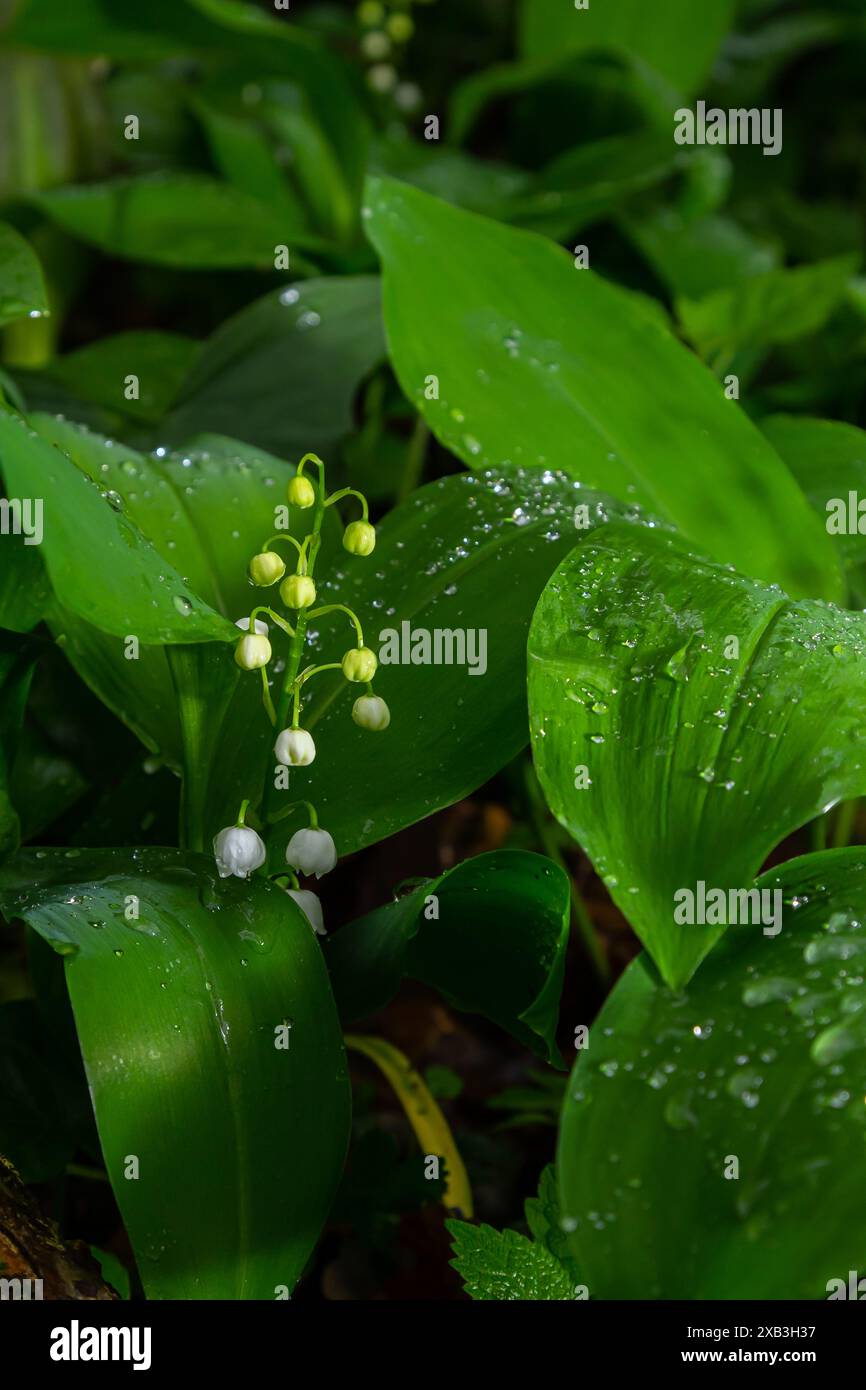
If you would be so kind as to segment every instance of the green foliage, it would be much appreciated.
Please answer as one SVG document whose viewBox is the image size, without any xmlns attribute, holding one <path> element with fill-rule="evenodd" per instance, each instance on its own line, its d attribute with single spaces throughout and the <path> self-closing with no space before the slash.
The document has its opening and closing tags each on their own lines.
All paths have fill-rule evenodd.
<svg viewBox="0 0 866 1390">
<path fill-rule="evenodd" d="M 784 923 L 779 937 L 766 937 L 757 925 L 732 926 L 685 991 L 675 994 L 661 984 L 646 956 L 634 962 L 612 993 L 576 1065 L 565 1104 L 557 1164 L 564 1211 L 572 1226 L 569 1242 L 594 1298 L 714 1299 L 827 1298 L 827 1282 L 861 1266 L 864 1235 L 859 1171 L 864 1139 L 863 982 L 857 963 L 864 953 L 864 855 L 854 849 L 806 856 L 760 878 L 757 888 L 782 895 Z M 587 1219 L 588 1210 L 607 1214 L 599 1220 Z"/>
<path fill-rule="evenodd" d="M 453 1240 L 454 1257 L 452 1264 L 463 1280 L 465 1290 L 473 1300 L 499 1300 L 544 1301 L 572 1299 L 580 1296 L 575 1270 L 561 1228 L 554 1170 L 548 1166 L 541 1175 L 538 1197 L 526 1202 L 526 1218 L 531 1234 L 531 1239 L 512 1229 L 498 1231 L 486 1224 L 476 1225 L 453 1219 L 446 1223 Z"/>
<path fill-rule="evenodd" d="M 553 1063 L 560 1062 L 555 1035 L 569 925 L 569 886 L 566 876 L 543 857 L 519 851 L 500 851 L 473 859 L 343 928 L 328 944 L 326 958 L 339 1012 L 347 1024 L 379 1011 L 396 992 L 404 974 L 436 987 L 455 1007 L 483 1014 L 507 1029 L 525 1045 Z"/>
<path fill-rule="evenodd" d="M 24 919 L 64 958 L 78 1036 L 93 1098 L 104 1160 L 150 1298 L 276 1298 L 281 1285 L 291 1290 L 304 1268 L 335 1189 L 347 1141 L 350 1106 L 342 1041 L 319 946 L 304 916 L 278 887 L 217 880 L 210 862 L 170 849 L 27 851 L 0 871 L 0 908 Z"/>
<path fill-rule="evenodd" d="M 690 554 L 675 540 L 642 530 L 611 526 L 601 529 L 568 557 L 549 581 L 535 614 L 529 640 L 529 684 L 533 746 L 539 777 L 556 816 L 583 845 L 672 988 L 685 984 L 723 929 L 720 925 L 676 922 L 675 890 L 701 880 L 722 890 L 748 884 L 776 843 L 838 800 L 866 792 L 860 693 L 866 667 L 866 634 L 862 616 L 815 603 L 792 603 L 775 588 L 761 586 Z"/>
<path fill-rule="evenodd" d="M 383 261 L 385 318 L 390 352 L 402 385 L 443 442 L 470 466 L 502 467 L 507 461 L 538 470 L 562 469 L 588 487 L 598 487 L 663 514 L 710 554 L 796 593 L 835 598 L 840 587 L 829 544 L 774 452 L 707 371 L 632 297 L 588 270 L 577 270 L 562 252 L 543 239 L 490 223 L 387 180 L 373 179 L 368 186 L 368 230 Z M 438 398 L 427 395 L 429 364 L 443 362 Z M 799 535 L 795 550 L 782 539 L 790 532 Z M 518 417 L 508 407 L 514 398 L 523 403 Z M 679 408 L 688 397 L 688 414 Z"/>
</svg>

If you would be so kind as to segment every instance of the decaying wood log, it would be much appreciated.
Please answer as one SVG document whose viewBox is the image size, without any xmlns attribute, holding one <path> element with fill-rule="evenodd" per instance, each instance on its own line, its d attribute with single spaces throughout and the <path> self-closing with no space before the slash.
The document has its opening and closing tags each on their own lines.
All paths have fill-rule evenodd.
<svg viewBox="0 0 866 1390">
<path fill-rule="evenodd" d="M 98 1265 L 83 1241 L 61 1241 L 54 1223 L 45 1217 L 34 1200 L 25 1189 L 12 1165 L 0 1155 L 0 1297 L 54 1300 L 114 1300 L 119 1296 L 104 1282 Z"/>
</svg>

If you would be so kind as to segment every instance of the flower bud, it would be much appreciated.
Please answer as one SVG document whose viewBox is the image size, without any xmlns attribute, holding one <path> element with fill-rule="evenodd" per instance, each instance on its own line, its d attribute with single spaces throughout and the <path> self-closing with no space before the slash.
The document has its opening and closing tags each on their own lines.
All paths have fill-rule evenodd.
<svg viewBox="0 0 866 1390">
<path fill-rule="evenodd" d="M 390 711 L 384 699 L 374 695 L 365 695 L 358 698 L 354 703 L 352 711 L 352 718 L 359 727 L 373 731 L 380 731 L 386 729 L 390 722 Z"/>
<path fill-rule="evenodd" d="M 317 828 L 309 828 L 296 831 L 288 844 L 286 851 L 286 861 L 289 866 L 306 875 L 314 874 L 319 878 L 333 869 L 337 861 L 337 855 L 333 839 L 328 832 Z"/>
<path fill-rule="evenodd" d="M 248 574 L 254 585 L 261 587 L 267 587 L 283 577 L 285 573 L 285 563 L 279 554 L 267 550 L 256 555 L 249 561 Z"/>
<path fill-rule="evenodd" d="M 254 626 L 255 633 L 260 635 L 267 636 L 269 631 L 268 625 L 263 619 L 256 618 Z M 243 631 L 249 632 L 250 628 L 250 621 L 249 616 L 236 620 L 235 625 Z"/>
<path fill-rule="evenodd" d="M 377 659 L 373 651 L 366 647 L 350 649 L 344 654 L 341 663 L 343 673 L 347 680 L 358 683 L 370 681 L 375 673 L 378 664 Z"/>
<path fill-rule="evenodd" d="M 287 889 L 287 893 L 297 904 L 317 935 L 325 935 L 321 902 L 316 894 L 309 890 Z"/>
<path fill-rule="evenodd" d="M 315 743 L 309 732 L 296 728 L 283 730 L 278 736 L 275 745 L 275 754 L 277 762 L 282 765 L 292 767 L 308 766 L 314 760 L 316 753 Z"/>
<path fill-rule="evenodd" d="M 376 534 L 375 529 L 369 522 L 358 520 L 350 523 L 345 529 L 342 542 L 345 549 L 350 553 L 361 556 L 367 556 L 373 551 L 376 541 Z"/>
<path fill-rule="evenodd" d="M 287 497 L 289 504 L 304 509 L 314 506 L 315 498 L 315 490 L 311 482 L 302 475 L 295 475 L 289 482 L 287 490 Z"/>
<path fill-rule="evenodd" d="M 235 661 L 242 670 L 253 670 L 261 668 L 267 665 L 271 658 L 272 653 L 271 644 L 266 636 L 257 633 L 244 635 L 239 641 L 235 649 Z"/>
<path fill-rule="evenodd" d="M 213 839 L 213 850 L 220 877 L 224 878 L 232 875 L 242 878 L 248 878 L 251 872 L 264 864 L 266 857 L 266 848 L 258 834 L 249 827 L 236 825 L 222 829 Z"/>
<path fill-rule="evenodd" d="M 313 580 L 308 576 L 295 574 L 284 579 L 280 587 L 280 596 L 287 607 L 294 609 L 303 609 L 311 606 L 316 601 L 316 588 Z"/>
</svg>

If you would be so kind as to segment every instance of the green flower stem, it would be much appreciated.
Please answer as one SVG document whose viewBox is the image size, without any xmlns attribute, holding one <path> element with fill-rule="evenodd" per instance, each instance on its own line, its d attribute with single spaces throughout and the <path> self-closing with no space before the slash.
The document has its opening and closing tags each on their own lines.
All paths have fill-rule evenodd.
<svg viewBox="0 0 866 1390">
<path fill-rule="evenodd" d="M 298 613 L 282 686 L 276 709 L 275 727 L 281 729 L 286 727 L 290 705 L 293 699 L 293 690 L 303 654 L 308 617 L 308 610 L 300 609 Z M 314 461 L 320 469 L 320 486 L 313 517 L 311 533 L 308 539 L 307 573 L 312 576 L 321 542 L 321 528 L 325 506 L 324 465 L 315 455 L 305 455 L 298 467 L 299 475 L 308 459 Z M 269 747 L 262 805 L 262 820 L 265 825 L 272 821 L 271 810 L 275 790 L 272 768 L 272 751 Z"/>
<path fill-rule="evenodd" d="M 300 687 L 308 681 L 312 677 L 323 672 L 331 670 L 342 670 L 342 664 L 338 662 L 336 663 L 328 663 L 307 668 L 298 676 L 297 681 L 298 691 L 300 691 Z"/>
<path fill-rule="evenodd" d="M 269 823 L 273 825 L 284 819 L 295 811 L 300 806 L 306 807 L 309 819 L 309 823 L 312 828 L 318 828 L 318 819 L 315 806 L 311 802 L 304 800 L 300 800 L 292 802 L 270 816 Z M 278 873 L 284 875 L 289 871 L 281 868 Z"/>
<path fill-rule="evenodd" d="M 245 824 L 245 818 L 247 809 L 249 805 L 249 799 L 244 799 L 239 810 L 236 822 L 236 826 L 243 827 Z"/>
<path fill-rule="evenodd" d="M 271 608 L 266 605 L 259 605 L 253 609 L 249 621 L 250 623 L 249 632 L 255 632 L 255 619 L 257 614 L 264 613 L 291 638 L 294 636 L 294 630 L 291 625 Z"/>
<path fill-rule="evenodd" d="M 267 675 L 267 667 L 260 668 L 262 681 L 262 694 L 263 704 L 272 726 L 276 727 L 276 713 L 270 692 Z"/>
<path fill-rule="evenodd" d="M 304 476 L 304 470 L 307 462 L 312 462 L 319 469 L 320 487 L 320 497 L 324 498 L 325 490 L 325 466 L 322 460 L 318 456 L 313 453 L 306 453 L 299 463 L 296 472 L 296 476 Z"/>
<path fill-rule="evenodd" d="M 364 647 L 364 640 L 362 627 L 359 619 L 352 609 L 342 604 L 330 604 L 313 610 L 308 614 L 309 618 L 315 618 L 323 616 L 335 611 L 340 611 L 346 614 L 354 625 L 358 640 L 358 647 Z"/>
<path fill-rule="evenodd" d="M 271 537 L 262 545 L 262 553 L 268 553 L 271 546 L 279 542 L 287 542 L 294 546 L 301 558 L 305 557 L 306 542 L 302 543 L 286 532 L 281 532 Z"/>
<path fill-rule="evenodd" d="M 325 502 L 325 506 L 328 507 L 348 496 L 356 497 L 361 503 L 362 509 L 362 519 L 367 522 L 369 518 L 368 511 L 368 504 L 366 499 L 362 493 L 357 490 L 350 487 L 346 487 L 330 495 Z"/>
</svg>

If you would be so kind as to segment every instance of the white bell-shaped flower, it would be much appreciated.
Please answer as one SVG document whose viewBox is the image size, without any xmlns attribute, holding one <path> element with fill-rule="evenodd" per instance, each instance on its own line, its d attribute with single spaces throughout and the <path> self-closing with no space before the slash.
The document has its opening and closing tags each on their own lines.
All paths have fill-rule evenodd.
<svg viewBox="0 0 866 1390">
<path fill-rule="evenodd" d="M 352 711 L 352 718 L 359 727 L 374 731 L 381 731 L 387 728 L 390 722 L 390 710 L 384 699 L 375 695 L 365 695 L 358 698 L 354 703 Z"/>
<path fill-rule="evenodd" d="M 288 895 L 295 901 L 310 923 L 316 935 L 326 935 L 323 920 L 323 913 L 320 900 L 316 894 L 309 890 L 293 889 L 286 889 Z"/>
<path fill-rule="evenodd" d="M 283 729 L 277 737 L 274 750 L 276 759 L 279 764 L 290 767 L 308 766 L 314 760 L 316 753 L 315 743 L 310 733 L 301 728 Z"/>
<path fill-rule="evenodd" d="M 316 828 L 300 829 L 293 835 L 286 848 L 286 861 L 289 866 L 306 875 L 314 874 L 318 879 L 333 869 L 337 861 L 337 854 L 333 838 L 327 831 Z"/>
<path fill-rule="evenodd" d="M 264 843 L 255 831 L 245 826 L 235 825 L 223 829 L 214 837 L 213 848 L 220 877 L 224 878 L 232 875 L 242 878 L 248 878 L 252 872 L 264 864 L 266 857 L 266 849 Z"/>
</svg>

